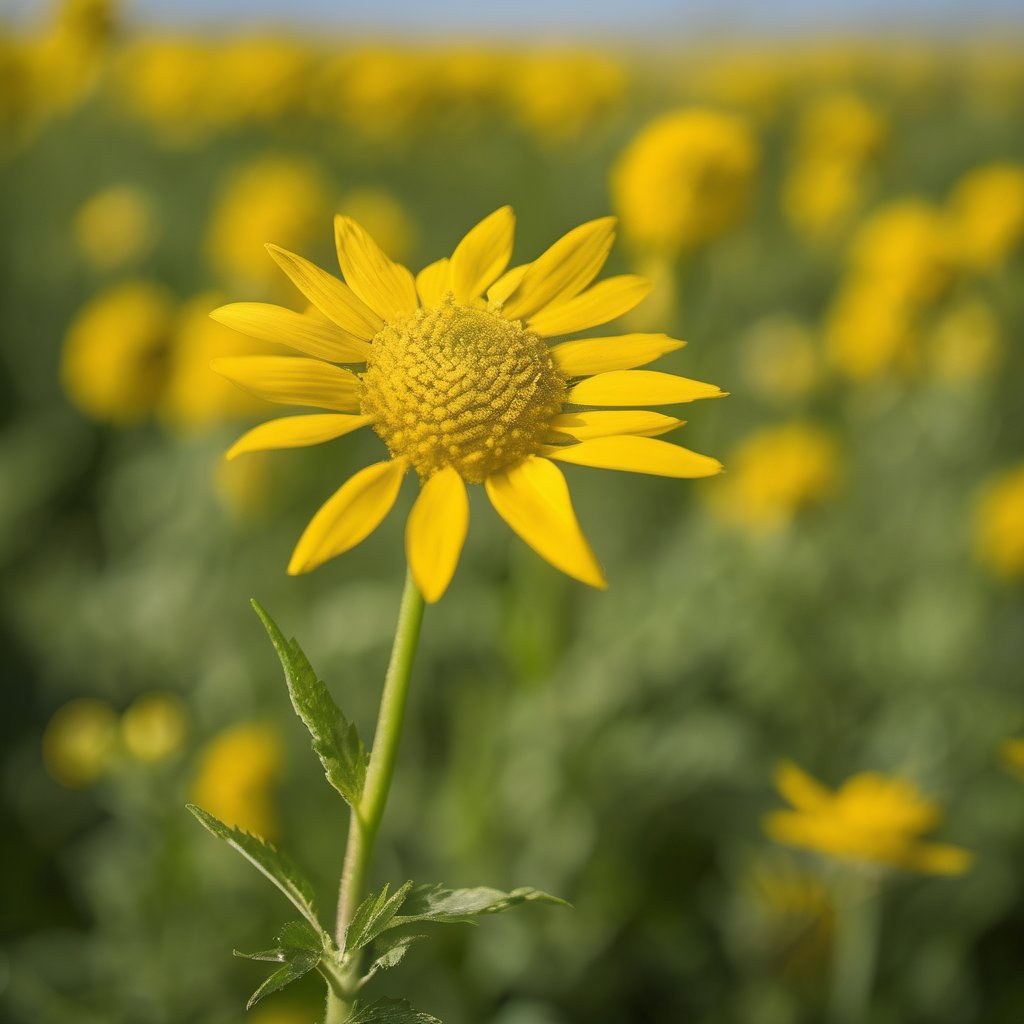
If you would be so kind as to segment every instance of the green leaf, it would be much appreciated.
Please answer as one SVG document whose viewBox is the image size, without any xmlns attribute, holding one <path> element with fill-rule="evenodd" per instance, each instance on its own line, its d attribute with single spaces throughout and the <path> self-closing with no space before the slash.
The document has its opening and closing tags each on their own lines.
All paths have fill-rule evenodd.
<svg viewBox="0 0 1024 1024">
<path fill-rule="evenodd" d="M 287 640 L 265 610 L 253 599 L 252 605 L 261 620 L 280 659 L 294 709 L 310 732 L 313 749 L 321 761 L 329 782 L 350 805 L 355 807 L 360 800 L 365 782 L 367 754 L 354 724 L 349 722 L 334 701 L 325 683 L 319 678 L 296 640 Z"/>
<path fill-rule="evenodd" d="M 305 921 L 291 921 L 282 926 L 276 937 L 277 944 L 274 948 L 254 953 L 245 953 L 237 950 L 233 951 L 235 956 L 253 960 L 277 962 L 284 962 L 293 954 L 306 952 L 320 955 L 324 948 L 320 935 Z"/>
<path fill-rule="evenodd" d="M 379 971 L 395 967 L 401 962 L 412 945 L 428 937 L 422 934 L 402 934 L 380 937 L 374 944 L 373 952 L 374 958 L 360 983 L 365 983 Z"/>
<path fill-rule="evenodd" d="M 405 902 L 402 915 L 393 917 L 388 927 L 398 927 L 417 922 L 431 922 L 448 923 L 471 922 L 475 917 L 502 912 L 522 903 L 538 901 L 565 906 L 570 906 L 566 901 L 529 887 L 518 888 L 510 892 L 484 887 L 451 890 L 439 885 L 422 885 L 416 887 Z"/>
<path fill-rule="evenodd" d="M 321 939 L 321 945 L 328 944 L 331 938 L 320 924 L 315 911 L 313 890 L 311 885 L 285 855 L 260 838 L 228 825 L 194 804 L 187 804 L 188 809 L 208 831 L 228 844 L 251 863 L 283 893 L 310 924 Z"/>
<path fill-rule="evenodd" d="M 407 1001 L 384 998 L 364 1007 L 356 1006 L 354 1012 L 348 1019 L 348 1024 L 443 1024 L 439 1019 L 429 1014 L 414 1010 Z"/>
<path fill-rule="evenodd" d="M 365 946 L 374 939 L 390 925 L 397 912 L 402 906 L 413 886 L 410 880 L 389 896 L 389 883 L 385 884 L 377 894 L 372 893 L 362 901 L 354 913 L 346 933 L 345 952 L 355 951 Z"/>
<path fill-rule="evenodd" d="M 269 976 L 252 995 L 248 1001 L 246 1008 L 249 1010 L 265 996 L 281 989 L 304 976 L 316 967 L 320 959 L 320 954 L 306 951 L 296 953 L 294 957 L 286 961 L 283 966 Z"/>
</svg>

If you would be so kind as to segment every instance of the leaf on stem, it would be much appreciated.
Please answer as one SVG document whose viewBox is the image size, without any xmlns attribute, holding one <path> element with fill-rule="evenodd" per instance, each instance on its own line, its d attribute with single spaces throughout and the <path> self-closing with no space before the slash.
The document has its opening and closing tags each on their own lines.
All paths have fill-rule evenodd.
<svg viewBox="0 0 1024 1024">
<path fill-rule="evenodd" d="M 252 605 L 262 622 L 281 661 L 293 707 L 312 736 L 312 747 L 323 765 L 328 781 L 353 808 L 362 796 L 368 757 L 354 724 L 350 723 L 334 701 L 325 683 L 319 678 L 296 640 L 288 640 L 263 608 L 253 599 Z"/>
<path fill-rule="evenodd" d="M 308 973 L 319 965 L 323 952 L 323 946 L 317 933 L 304 921 L 294 921 L 288 923 L 278 932 L 276 948 L 251 954 L 235 950 L 234 955 L 248 959 L 281 963 L 282 967 L 272 973 L 253 994 L 246 1005 L 249 1010 L 263 997 L 277 991 Z"/>
<path fill-rule="evenodd" d="M 406 954 L 413 944 L 428 937 L 422 934 L 399 934 L 379 937 L 373 945 L 373 959 L 366 973 L 361 979 L 360 984 L 364 984 L 379 971 L 395 967 L 403 960 Z"/>
<path fill-rule="evenodd" d="M 566 901 L 533 888 L 525 887 L 506 892 L 486 887 L 469 888 L 450 890 L 441 885 L 419 885 L 413 890 L 402 907 L 403 915 L 393 917 L 388 927 L 398 927 L 419 922 L 458 923 L 472 923 L 475 917 L 502 912 L 523 903 L 536 901 L 566 906 L 571 906 Z"/>
<path fill-rule="evenodd" d="M 348 1024 L 442 1024 L 439 1019 L 431 1015 L 414 1009 L 407 1001 L 383 998 L 365 1006 L 356 1006 L 353 1013 L 348 1019 Z"/>
<path fill-rule="evenodd" d="M 390 886 L 387 882 L 377 894 L 372 893 L 359 904 L 347 929 L 344 952 L 348 953 L 364 947 L 390 926 L 392 921 L 413 887 L 413 882 L 409 881 L 389 895 Z"/>
<path fill-rule="evenodd" d="M 262 839 L 234 827 L 229 827 L 211 814 L 193 804 L 188 804 L 187 808 L 209 832 L 226 843 L 251 863 L 281 891 L 299 911 L 320 938 L 322 948 L 330 943 L 330 937 L 321 925 L 314 909 L 314 898 L 312 886 L 286 856 Z"/>
</svg>

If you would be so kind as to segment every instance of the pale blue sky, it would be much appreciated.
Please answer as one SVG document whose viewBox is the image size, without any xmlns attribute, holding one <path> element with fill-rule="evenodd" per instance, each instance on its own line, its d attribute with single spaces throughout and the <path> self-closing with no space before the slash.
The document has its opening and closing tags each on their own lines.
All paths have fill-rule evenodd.
<svg viewBox="0 0 1024 1024">
<path fill-rule="evenodd" d="M 125 7 L 135 20 L 177 23 L 238 25 L 247 23 L 319 26 L 416 34 L 450 33 L 529 36 L 533 33 L 579 35 L 647 35 L 660 30 L 718 30 L 744 33 L 886 28 L 943 32 L 979 29 L 1011 22 L 1024 23 L 1024 4 L 1019 0 L 363 0 L 127 0 Z M 0 0 L 0 11 L 21 18 L 38 15 L 48 0 Z"/>
</svg>

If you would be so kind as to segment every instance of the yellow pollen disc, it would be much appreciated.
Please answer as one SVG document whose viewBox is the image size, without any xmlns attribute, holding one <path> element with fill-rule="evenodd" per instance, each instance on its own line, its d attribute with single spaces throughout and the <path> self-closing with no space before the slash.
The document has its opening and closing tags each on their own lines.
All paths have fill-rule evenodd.
<svg viewBox="0 0 1024 1024">
<path fill-rule="evenodd" d="M 365 373 L 361 377 L 361 412 L 372 416 L 374 428 L 394 456 L 405 456 L 423 479 L 450 465 L 468 482 L 480 483 L 490 475 L 541 449 L 554 416 L 560 412 L 566 393 L 566 381 L 556 367 L 545 342 L 517 321 L 506 320 L 490 312 L 460 305 L 449 295 L 438 307 L 423 309 L 384 327 L 373 339 Z"/>
</svg>

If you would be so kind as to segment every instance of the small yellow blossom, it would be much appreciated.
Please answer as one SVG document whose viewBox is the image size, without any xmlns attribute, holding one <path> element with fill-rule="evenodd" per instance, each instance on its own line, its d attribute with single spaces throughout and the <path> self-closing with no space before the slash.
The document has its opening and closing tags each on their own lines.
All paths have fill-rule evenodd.
<svg viewBox="0 0 1024 1024">
<path fill-rule="evenodd" d="M 1006 739 L 1001 745 L 1000 752 L 1002 761 L 1007 770 L 1024 780 L 1024 738 L 1019 738 Z"/>
<path fill-rule="evenodd" d="M 210 264 L 223 280 L 244 287 L 268 288 L 279 280 L 267 258 L 263 245 L 272 238 L 290 248 L 305 248 L 316 236 L 331 207 L 331 190 L 319 166 L 310 159 L 267 154 L 235 169 L 222 190 L 208 229 L 206 247 Z"/>
<path fill-rule="evenodd" d="M 73 788 L 81 788 L 96 782 L 113 763 L 118 749 L 118 718 L 115 710 L 108 702 L 91 698 L 80 698 L 65 704 L 51 718 L 44 732 L 42 744 L 43 759 L 48 772 L 58 783 Z"/>
<path fill-rule="evenodd" d="M 1018 580 L 1024 578 L 1024 462 L 1001 472 L 985 485 L 977 502 L 974 527 L 976 558 L 996 576 L 1006 580 Z"/>
<path fill-rule="evenodd" d="M 1003 264 L 1024 236 L 1024 165 L 997 163 L 975 168 L 958 181 L 950 198 L 950 210 L 961 258 L 971 267 L 981 270 L 993 269 Z"/>
<path fill-rule="evenodd" d="M 306 45 L 295 39 L 279 36 L 257 34 L 231 37 L 216 49 L 216 70 L 210 81 L 208 107 L 204 114 L 216 123 L 228 125 L 249 121 L 270 121 L 302 112 L 308 92 L 313 55 Z"/>
<path fill-rule="evenodd" d="M 785 527 L 804 508 L 820 503 L 833 495 L 839 487 L 843 474 L 839 445 L 833 434 L 825 428 L 809 423 L 796 422 L 757 430 L 732 453 L 729 472 L 705 492 L 711 510 L 721 518 L 757 533 L 771 532 Z"/>
<path fill-rule="evenodd" d="M 854 92 L 844 91 L 823 94 L 814 98 L 799 115 L 796 128 L 796 149 L 802 157 L 823 160 L 840 161 L 852 167 L 859 167 L 879 152 L 888 134 L 887 119 L 879 108 Z"/>
<path fill-rule="evenodd" d="M 775 777 L 776 787 L 794 809 L 772 812 L 765 820 L 765 829 L 772 839 L 788 845 L 809 848 L 841 860 L 870 865 L 898 867 L 924 873 L 956 875 L 970 870 L 972 853 L 955 845 L 922 842 L 921 837 L 935 828 L 941 820 L 941 807 L 922 796 L 909 780 L 866 771 L 850 777 L 836 792 L 829 790 L 790 761 L 780 764 Z"/>
<path fill-rule="evenodd" d="M 101 270 L 110 270 L 138 260 L 151 248 L 156 236 L 156 222 L 152 202 L 143 190 L 135 186 L 124 184 L 111 186 L 93 195 L 76 212 L 73 223 L 74 239 L 79 250 L 89 264 Z"/>
<path fill-rule="evenodd" d="M 975 379 L 988 373 L 998 364 L 1002 353 L 1001 334 L 998 318 L 989 305 L 977 299 L 964 299 L 941 311 L 926 340 L 929 360 L 937 376 L 947 381 L 956 382 Z"/>
<path fill-rule="evenodd" d="M 277 732 L 270 725 L 252 722 L 234 726 L 220 733 L 207 743 L 199 755 L 197 773 L 191 789 L 192 798 L 195 803 L 224 822 L 271 840 L 278 834 L 279 828 L 273 790 L 281 775 L 283 764 L 283 749 Z"/>
<path fill-rule="evenodd" d="M 782 205 L 787 218 L 794 228 L 811 238 L 822 238 L 833 234 L 846 224 L 862 198 L 863 186 L 862 175 L 858 167 L 844 160 L 819 157 L 802 159 L 789 171 L 782 184 Z"/>
<path fill-rule="evenodd" d="M 180 749 L 184 741 L 187 728 L 187 712 L 181 699 L 174 694 L 162 692 L 151 692 L 136 698 L 121 716 L 121 734 L 123 745 L 127 753 L 139 761 L 155 763 L 167 758 Z"/>
<path fill-rule="evenodd" d="M 629 143 L 613 169 L 611 183 L 613 202 L 621 217 L 625 236 L 637 249 L 677 255 L 702 245 L 736 225 L 748 211 L 759 158 L 757 143 L 745 121 L 738 116 L 710 109 L 694 108 L 670 112 L 654 119 Z"/>
<path fill-rule="evenodd" d="M 161 399 L 166 377 L 167 360 L 174 323 L 174 301 L 162 286 L 147 281 L 132 281 L 117 285 L 95 297 L 78 312 L 66 336 L 61 361 L 61 374 L 65 391 L 77 407 L 93 419 L 122 426 L 136 423 L 153 411 Z"/>
</svg>

